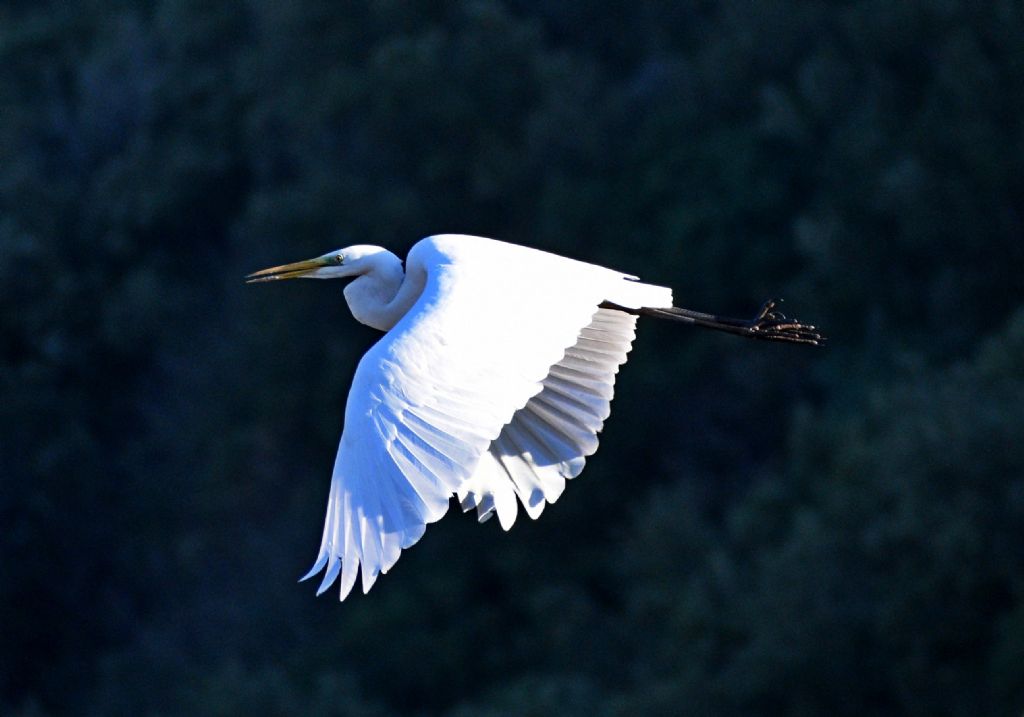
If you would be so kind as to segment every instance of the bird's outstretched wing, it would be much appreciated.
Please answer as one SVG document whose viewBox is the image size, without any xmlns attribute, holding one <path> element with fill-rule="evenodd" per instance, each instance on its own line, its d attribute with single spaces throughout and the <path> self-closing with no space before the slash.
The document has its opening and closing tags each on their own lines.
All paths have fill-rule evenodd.
<svg viewBox="0 0 1024 717">
<path fill-rule="evenodd" d="M 670 290 L 639 283 L 618 272 L 493 240 L 445 235 L 421 240 L 408 255 L 407 275 L 426 272 L 425 288 L 414 306 L 361 360 L 352 383 L 345 414 L 345 425 L 333 472 L 323 536 L 317 561 L 304 579 L 326 569 L 318 595 L 340 577 L 340 593 L 343 600 L 354 586 L 360 564 L 364 592 L 397 561 L 401 551 L 421 538 L 426 525 L 444 516 L 451 495 L 473 476 L 481 459 L 519 410 L 542 391 L 560 387 L 549 379 L 552 367 L 564 361 L 594 318 L 600 303 L 607 300 L 628 308 L 671 305 Z M 562 373 L 573 371 L 567 363 Z"/>
<path fill-rule="evenodd" d="M 559 362 L 550 367 L 539 392 L 514 414 L 480 460 L 472 476 L 459 487 L 457 494 L 464 511 L 476 509 L 481 523 L 496 515 L 503 529 L 510 529 L 516 518 L 520 501 L 530 518 L 537 519 L 547 503 L 554 503 L 564 490 L 566 480 L 576 477 L 583 470 L 586 457 L 594 453 L 598 446 L 597 436 L 610 412 L 616 373 L 626 359 L 635 335 L 636 315 L 608 308 L 600 308 Z"/>
</svg>

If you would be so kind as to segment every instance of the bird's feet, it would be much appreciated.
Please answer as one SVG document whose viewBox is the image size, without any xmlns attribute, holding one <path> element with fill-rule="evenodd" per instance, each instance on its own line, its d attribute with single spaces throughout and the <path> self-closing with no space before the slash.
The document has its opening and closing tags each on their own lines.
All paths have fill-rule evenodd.
<svg viewBox="0 0 1024 717">
<path fill-rule="evenodd" d="M 816 326 L 805 324 L 793 319 L 788 318 L 776 308 L 782 299 L 766 301 L 754 319 L 746 323 L 746 330 L 751 337 L 767 340 L 816 345 L 824 344 L 825 338 L 818 331 Z"/>
</svg>

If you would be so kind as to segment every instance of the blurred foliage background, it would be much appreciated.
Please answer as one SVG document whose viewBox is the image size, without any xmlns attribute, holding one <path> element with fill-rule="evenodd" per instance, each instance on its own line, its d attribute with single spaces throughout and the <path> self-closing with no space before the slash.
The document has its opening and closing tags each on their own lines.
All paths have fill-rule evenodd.
<svg viewBox="0 0 1024 717">
<path fill-rule="evenodd" d="M 5 1 L 0 16 L 0 713 L 15 715 L 824 715 L 1019 715 L 1024 707 L 1024 9 L 1018 0 L 562 2 L 373 3 L 169 0 Z M 354 243 L 380 243 L 402 253 L 420 236 L 447 231 L 489 235 L 616 267 L 674 287 L 679 305 L 745 316 L 771 295 L 787 297 L 789 312 L 826 328 L 832 342 L 823 350 L 755 343 L 645 322 L 597 454 L 559 503 L 507 534 L 452 510 L 370 595 L 339 604 L 294 581 L 314 558 L 347 387 L 359 356 L 376 337 L 349 317 L 336 282 L 243 286 L 246 272 Z"/>
</svg>

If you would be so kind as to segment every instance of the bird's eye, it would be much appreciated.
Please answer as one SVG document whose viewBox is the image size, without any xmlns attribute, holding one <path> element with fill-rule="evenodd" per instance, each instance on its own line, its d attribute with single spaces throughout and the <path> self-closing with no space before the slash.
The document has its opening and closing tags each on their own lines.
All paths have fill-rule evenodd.
<svg viewBox="0 0 1024 717">
<path fill-rule="evenodd" d="M 335 258 L 335 262 L 338 264 L 342 264 L 344 260 L 344 258 L 342 254 L 338 254 Z"/>
</svg>

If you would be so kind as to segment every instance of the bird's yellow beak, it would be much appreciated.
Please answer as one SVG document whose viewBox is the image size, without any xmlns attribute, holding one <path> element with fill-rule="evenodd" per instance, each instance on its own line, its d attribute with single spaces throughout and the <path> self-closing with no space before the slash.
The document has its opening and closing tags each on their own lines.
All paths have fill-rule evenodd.
<svg viewBox="0 0 1024 717">
<path fill-rule="evenodd" d="M 311 259 L 265 269 L 249 274 L 246 278 L 246 283 L 254 283 L 285 279 L 299 278 L 310 274 L 319 269 L 329 265 L 329 261 L 323 257 Z"/>
</svg>

